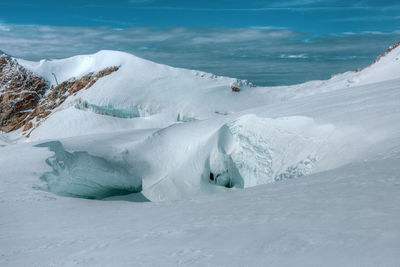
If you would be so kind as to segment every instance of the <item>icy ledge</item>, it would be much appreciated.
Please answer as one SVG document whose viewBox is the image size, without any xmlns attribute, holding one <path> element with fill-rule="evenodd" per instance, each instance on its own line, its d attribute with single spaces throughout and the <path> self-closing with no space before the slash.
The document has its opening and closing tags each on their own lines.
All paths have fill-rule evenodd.
<svg viewBox="0 0 400 267">
<path fill-rule="evenodd" d="M 120 108 L 110 105 L 103 106 L 92 104 L 86 101 L 79 98 L 74 107 L 80 110 L 90 111 L 97 114 L 115 117 L 122 118 L 130 118 L 145 117 L 150 116 L 157 113 L 151 109 L 145 106 L 139 105 L 128 108 Z"/>
</svg>

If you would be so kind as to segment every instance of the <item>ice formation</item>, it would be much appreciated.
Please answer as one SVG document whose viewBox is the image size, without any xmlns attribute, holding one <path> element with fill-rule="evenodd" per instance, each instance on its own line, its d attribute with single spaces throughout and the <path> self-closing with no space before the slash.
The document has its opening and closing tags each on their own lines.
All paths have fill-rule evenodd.
<svg viewBox="0 0 400 267">
<path fill-rule="evenodd" d="M 110 162 L 100 157 L 93 156 L 86 152 L 82 151 L 70 153 L 65 151 L 61 143 L 57 141 L 42 143 L 36 147 L 48 147 L 55 155 L 46 160 L 47 163 L 54 171 L 44 173 L 40 178 L 46 182 L 46 186 L 41 188 L 59 195 L 95 199 L 101 199 L 112 196 L 123 195 L 140 192 L 141 190 L 141 182 L 140 178 L 132 176 L 126 168 L 115 163 Z"/>
</svg>

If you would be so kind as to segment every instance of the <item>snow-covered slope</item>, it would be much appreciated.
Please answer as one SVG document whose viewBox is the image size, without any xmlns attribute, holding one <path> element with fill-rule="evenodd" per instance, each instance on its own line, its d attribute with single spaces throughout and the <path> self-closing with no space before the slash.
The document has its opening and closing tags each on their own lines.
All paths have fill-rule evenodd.
<svg viewBox="0 0 400 267">
<path fill-rule="evenodd" d="M 50 86 L 112 67 L 118 67 L 117 71 L 100 78 L 89 88 L 71 94 L 25 138 L 19 131 L 0 135 L 0 165 L 9 167 L 0 173 L 0 213 L 8 215 L 0 217 L 0 246 L 5 248 L 0 256 L 0 265 L 19 266 L 28 264 L 53 265 L 111 266 L 152 265 L 291 266 L 295 264 L 310 266 L 396 266 L 400 259 L 397 252 L 400 241 L 399 179 L 400 167 L 400 48 L 396 47 L 377 62 L 364 70 L 337 75 L 327 81 L 314 81 L 289 87 L 255 87 L 245 81 L 189 70 L 174 68 L 150 62 L 122 52 L 102 51 L 96 54 L 60 60 L 33 62 L 18 59 L 20 65 L 47 80 Z M 110 201 L 94 201 L 81 198 L 105 199 Z M 135 203 L 149 200 L 157 203 Z M 239 88 L 235 93 L 232 86 Z"/>
<path fill-rule="evenodd" d="M 57 138 L 91 133 L 108 132 L 107 123 L 101 123 L 105 128 L 99 127 L 97 122 L 103 120 L 92 114 L 81 114 L 85 111 L 106 114 L 111 114 L 118 117 L 152 117 L 151 121 L 148 119 L 124 120 L 120 127 L 141 128 L 148 128 L 152 127 L 163 128 L 177 121 L 186 121 L 201 120 L 233 113 L 251 108 L 316 94 L 393 79 L 400 77 L 399 49 L 396 49 L 375 64 L 359 72 L 351 72 L 338 75 L 327 81 L 315 81 L 295 86 L 270 88 L 252 87 L 245 82 L 230 78 L 216 76 L 201 72 L 169 67 L 138 58 L 126 53 L 111 51 L 102 51 L 93 55 L 72 57 L 67 59 L 35 62 L 19 60 L 20 64 L 35 73 L 46 78 L 54 86 L 56 77 L 60 83 L 73 77 L 79 78 L 88 73 L 97 72 L 107 67 L 116 66 L 120 67 L 119 71 L 101 79 L 89 90 L 81 92 L 76 97 L 70 97 L 67 102 L 60 107 L 61 113 L 55 113 L 48 123 L 48 127 L 44 125 L 32 133 L 31 141 L 49 138 Z M 230 86 L 237 86 L 241 89 L 241 93 L 232 93 Z M 57 121 L 55 126 L 53 120 Z"/>
<path fill-rule="evenodd" d="M 114 134 L 121 131 L 147 130 L 148 135 L 121 144 L 111 156 L 118 158 L 117 162 L 127 167 L 134 178 L 143 181 L 143 194 L 153 201 L 179 198 L 222 189 L 210 187 L 210 184 L 242 188 L 305 175 L 311 173 L 336 167 L 349 162 L 361 155 L 370 144 L 379 141 L 380 136 L 379 129 L 356 122 L 348 123 L 342 118 L 338 121 L 327 120 L 318 113 L 305 115 L 299 110 L 288 116 L 279 115 L 271 116 L 267 111 L 272 105 L 279 109 L 295 99 L 339 94 L 369 90 L 368 84 L 400 78 L 398 57 L 400 49 L 395 49 L 378 62 L 361 71 L 338 75 L 327 81 L 317 81 L 295 86 L 270 88 L 253 87 L 243 81 L 190 70 L 174 68 L 150 62 L 122 52 L 102 51 L 93 55 L 72 57 L 68 59 L 36 62 L 18 61 L 22 66 L 52 81 L 56 76 L 60 83 L 73 77 L 78 79 L 84 75 L 112 66 L 119 67 L 118 71 L 100 79 L 89 89 L 80 91 L 71 96 L 31 133 L 28 141 L 65 138 L 93 134 Z M 240 88 L 240 92 L 232 92 L 231 85 Z M 100 151 L 99 156 L 108 157 L 107 152 Z M 351 102 L 346 108 L 352 107 Z"/>
<path fill-rule="evenodd" d="M 88 129 L 80 126 L 71 127 L 72 120 L 79 125 L 81 119 L 89 124 L 101 119 L 91 114 L 81 114 L 85 113 L 94 113 L 111 114 L 118 117 L 145 117 L 152 116 L 151 122 L 147 119 L 129 120 L 123 120 L 123 124 L 136 128 L 165 127 L 177 121 L 182 121 L 209 118 L 216 115 L 215 112 L 226 113 L 234 112 L 235 110 L 253 106 L 253 102 L 243 103 L 242 99 L 233 94 L 230 88 L 231 84 L 244 85 L 243 89 L 249 87 L 242 82 L 235 79 L 220 77 L 201 72 L 174 68 L 147 61 L 126 53 L 110 51 L 102 51 L 94 55 L 86 56 L 79 56 L 63 60 L 43 61 L 36 63 L 19 60 L 20 64 L 53 82 L 55 81 L 53 72 L 57 78 L 59 83 L 72 77 L 80 77 L 90 72 L 95 72 L 110 66 L 120 66 L 119 71 L 100 80 L 89 90 L 79 93 L 76 97 L 72 97 L 59 109 L 63 112 L 54 114 L 54 118 L 49 120 L 49 124 L 53 124 L 51 120 L 57 120 L 57 127 L 50 126 L 53 130 L 49 131 L 45 125 L 32 133 L 31 140 L 86 134 Z M 106 132 L 109 130 L 92 125 L 90 132 Z M 69 117 L 67 121 L 62 118 Z"/>
</svg>

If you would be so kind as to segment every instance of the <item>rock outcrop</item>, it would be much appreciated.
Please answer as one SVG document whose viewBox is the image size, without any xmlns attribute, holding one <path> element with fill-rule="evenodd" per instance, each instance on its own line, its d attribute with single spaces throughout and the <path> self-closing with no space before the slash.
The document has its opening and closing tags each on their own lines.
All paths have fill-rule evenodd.
<svg viewBox="0 0 400 267">
<path fill-rule="evenodd" d="M 59 106 L 70 96 L 75 94 L 81 90 L 90 88 L 97 80 L 118 70 L 120 67 L 110 67 L 102 70 L 96 73 L 89 73 L 79 79 L 73 78 L 63 82 L 55 87 L 49 88 L 45 80 L 18 64 L 16 60 L 5 54 L 0 54 L 0 131 L 9 132 L 19 129 L 23 127 L 23 133 L 29 136 L 30 132 L 38 126 L 53 110 Z"/>
<path fill-rule="evenodd" d="M 399 42 L 393 46 L 389 47 L 384 53 L 378 56 L 374 63 L 376 63 L 380 61 L 380 59 L 384 57 L 394 50 L 396 48 L 400 46 L 400 42 Z"/>
<path fill-rule="evenodd" d="M 233 92 L 240 92 L 240 88 L 235 86 L 231 86 L 232 93 Z"/>
<path fill-rule="evenodd" d="M 21 128 L 26 122 L 27 118 L 31 112 L 38 104 L 47 89 L 47 85 L 44 79 L 36 75 L 22 67 L 13 59 L 9 55 L 2 54 L 0 57 L 0 130 L 4 132 L 9 132 Z"/>
<path fill-rule="evenodd" d="M 118 67 L 109 67 L 97 73 L 92 72 L 87 74 L 79 79 L 72 78 L 69 80 L 63 82 L 55 87 L 52 87 L 49 93 L 44 96 L 43 98 L 28 116 L 25 124 L 24 125 L 23 132 L 28 134 L 29 137 L 30 132 L 40 125 L 41 121 L 43 121 L 54 109 L 58 107 L 70 96 L 75 94 L 80 91 L 84 89 L 89 89 L 99 79 L 112 73 L 118 70 Z"/>
</svg>

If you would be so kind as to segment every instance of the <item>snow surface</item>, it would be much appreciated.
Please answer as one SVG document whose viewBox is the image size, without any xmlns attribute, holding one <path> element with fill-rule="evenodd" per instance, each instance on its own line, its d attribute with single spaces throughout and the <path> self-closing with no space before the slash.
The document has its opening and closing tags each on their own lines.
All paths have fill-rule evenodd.
<svg viewBox="0 0 400 267">
<path fill-rule="evenodd" d="M 0 266 L 299 266 L 398 266 L 400 259 L 400 85 L 399 47 L 377 63 L 359 72 L 350 72 L 338 75 L 327 81 L 314 81 L 289 87 L 254 87 L 245 81 L 156 64 L 122 52 L 102 51 L 93 55 L 72 57 L 68 59 L 34 62 L 18 59 L 19 63 L 54 84 L 54 72 L 59 82 L 117 65 L 120 70 L 102 78 L 89 89 L 70 97 L 26 139 L 18 132 L 0 136 Z M 240 87 L 240 93 L 231 92 L 231 85 Z"/>
</svg>

